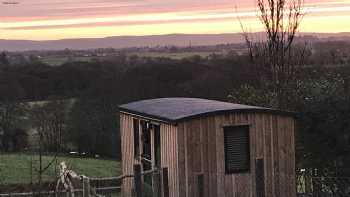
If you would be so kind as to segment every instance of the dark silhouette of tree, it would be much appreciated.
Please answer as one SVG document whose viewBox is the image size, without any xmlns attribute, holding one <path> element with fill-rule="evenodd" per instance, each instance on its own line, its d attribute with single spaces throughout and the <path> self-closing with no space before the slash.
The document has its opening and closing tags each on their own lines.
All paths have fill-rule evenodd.
<svg viewBox="0 0 350 197">
<path fill-rule="evenodd" d="M 249 50 L 249 55 L 253 64 L 256 68 L 255 70 L 257 75 L 260 79 L 260 85 L 268 90 L 273 91 L 276 96 L 277 103 L 277 107 L 284 108 L 288 108 L 289 100 L 293 98 L 293 93 L 297 87 L 296 79 L 297 73 L 297 66 L 301 65 L 305 57 L 305 47 L 299 47 L 295 46 L 294 41 L 296 34 L 303 16 L 303 0 L 257 0 L 257 5 L 259 13 L 259 18 L 264 27 L 266 40 L 258 42 L 251 38 L 249 33 L 245 31 L 243 24 L 242 27 L 244 37 Z"/>
<path fill-rule="evenodd" d="M 6 152 L 14 149 L 13 144 L 14 144 L 15 132 L 16 131 L 18 122 L 24 117 L 26 110 L 26 105 L 17 100 L 23 97 L 23 90 L 18 81 L 12 79 L 6 78 L 0 78 L 0 93 L 1 91 L 0 100 L 0 131 L 2 131 L 2 137 L 0 134 L 0 143 L 1 141 L 0 148 Z"/>
<path fill-rule="evenodd" d="M 7 53 L 6 52 L 2 52 L 0 55 L 0 66 L 8 66 L 10 63 L 8 59 Z"/>
</svg>

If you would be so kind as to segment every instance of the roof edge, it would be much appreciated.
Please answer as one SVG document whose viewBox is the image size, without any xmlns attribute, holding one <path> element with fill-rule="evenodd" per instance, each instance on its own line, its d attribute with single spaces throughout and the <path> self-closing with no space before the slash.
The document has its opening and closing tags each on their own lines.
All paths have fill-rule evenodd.
<svg viewBox="0 0 350 197">
<path fill-rule="evenodd" d="M 127 109 L 120 106 L 118 108 L 120 112 L 128 114 L 142 117 L 146 119 L 151 119 L 162 122 L 175 124 L 179 122 L 194 119 L 201 117 L 205 117 L 219 115 L 223 115 L 229 113 L 267 113 L 276 115 L 287 116 L 295 118 L 297 117 L 297 113 L 289 111 L 284 111 L 275 109 L 267 108 L 260 108 L 240 109 L 220 110 L 201 113 L 176 119 L 170 119 L 145 113 L 143 113 L 132 110 Z"/>
</svg>

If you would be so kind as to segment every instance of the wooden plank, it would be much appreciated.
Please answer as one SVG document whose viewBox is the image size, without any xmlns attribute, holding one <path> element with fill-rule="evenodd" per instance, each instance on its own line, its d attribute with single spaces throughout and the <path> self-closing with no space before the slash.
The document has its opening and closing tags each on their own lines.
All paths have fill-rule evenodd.
<svg viewBox="0 0 350 197">
<path fill-rule="evenodd" d="M 235 197 L 236 197 L 236 195 L 235 191 L 237 190 L 236 183 L 236 179 L 234 175 L 232 176 L 230 176 L 232 181 L 231 186 L 232 186 L 232 190 L 230 196 Z M 236 124 L 237 120 L 236 114 L 231 114 L 231 122 L 233 125 Z M 247 121 L 248 123 L 248 120 Z"/>
<path fill-rule="evenodd" d="M 265 172 L 266 182 L 265 187 L 266 195 L 264 196 L 273 196 L 273 187 L 272 178 L 273 180 L 272 173 L 273 168 L 272 157 L 272 115 L 266 114 L 264 116 L 264 121 L 265 123 L 264 128 L 265 126 L 264 141 L 264 150 L 265 168 Z"/>
<path fill-rule="evenodd" d="M 295 164 L 295 153 L 296 155 L 295 148 L 295 133 L 296 127 L 295 129 L 296 124 L 294 118 L 292 119 L 291 117 L 291 132 L 290 130 L 291 136 L 291 158 L 292 158 L 290 162 L 291 162 L 291 183 L 292 181 L 291 186 L 293 190 L 292 191 L 292 197 L 296 197 L 296 184 L 295 171 L 296 173 Z"/>
<path fill-rule="evenodd" d="M 280 182 L 279 167 L 280 169 L 279 162 L 280 158 L 279 157 L 279 152 L 278 139 L 279 133 L 278 126 L 280 123 L 278 122 L 278 118 L 275 116 L 273 116 L 273 134 L 272 132 L 273 138 L 273 169 L 274 187 L 274 197 L 280 197 Z"/>
<path fill-rule="evenodd" d="M 190 122 L 192 122 L 191 134 L 192 132 L 192 140 L 193 154 L 192 168 L 195 173 L 198 174 L 202 172 L 202 158 L 201 143 L 201 139 L 200 123 L 200 119 L 196 119 Z"/>
<path fill-rule="evenodd" d="M 225 165 L 224 160 L 225 162 L 224 147 L 224 136 L 223 134 L 224 116 L 216 116 L 215 118 L 215 122 L 216 142 L 216 146 L 217 150 L 216 151 L 217 157 L 216 161 L 217 165 L 217 175 L 218 173 L 217 180 L 217 192 L 218 196 L 225 196 Z"/>
<path fill-rule="evenodd" d="M 279 159 L 279 181 L 280 195 L 286 195 L 287 193 L 286 187 L 287 189 L 286 182 L 286 155 L 285 136 L 285 121 L 284 117 L 280 117 L 279 115 L 278 120 L 278 139 Z"/>
<path fill-rule="evenodd" d="M 252 196 L 255 197 L 256 195 L 255 189 L 256 187 L 256 173 L 255 175 L 256 169 L 256 164 L 255 160 L 258 158 L 262 158 L 263 148 L 262 142 L 261 139 L 262 133 L 260 117 L 262 115 L 255 113 L 251 114 L 249 114 L 250 132 L 250 154 L 251 176 L 250 183 Z"/>
<path fill-rule="evenodd" d="M 187 154 L 186 162 L 187 170 L 186 168 L 187 174 L 187 196 L 192 196 L 194 195 L 193 184 L 194 175 L 193 174 L 193 150 L 192 141 L 193 143 L 192 134 L 192 122 L 188 122 L 190 123 L 185 124 L 186 128 L 186 139 L 187 149 L 186 156 Z"/>
<path fill-rule="evenodd" d="M 122 154 L 122 170 L 123 174 L 133 174 L 133 169 L 132 171 L 134 161 L 133 154 L 133 138 L 131 132 L 132 134 L 132 117 L 124 114 L 120 114 L 120 128 L 122 142 L 121 146 Z M 131 195 L 132 186 L 133 184 L 131 179 L 124 179 L 123 182 L 123 186 L 122 191 L 124 195 Z"/>
<path fill-rule="evenodd" d="M 208 131 L 209 133 L 208 126 L 208 119 L 206 118 L 201 118 L 201 124 L 200 122 L 201 128 L 201 132 L 202 140 L 201 138 L 202 144 L 201 142 L 202 165 L 203 181 L 204 193 L 204 197 L 209 197 L 210 188 L 209 187 L 209 162 L 211 162 L 208 152 L 209 150 L 208 145 L 209 147 L 209 142 Z"/>
<path fill-rule="evenodd" d="M 209 163 L 210 179 L 209 177 L 210 183 L 210 196 L 213 197 L 218 197 L 217 192 L 217 164 L 215 161 L 217 160 L 216 151 L 217 153 L 216 140 L 216 136 L 215 131 L 216 133 L 215 124 L 215 118 L 213 117 L 208 117 L 208 125 L 209 131 L 208 129 L 208 134 L 210 141 L 208 144 L 209 144 L 209 152 L 208 150 L 209 156 Z"/>
<path fill-rule="evenodd" d="M 184 123 L 180 123 L 178 126 L 178 168 L 179 186 L 179 196 L 183 196 L 186 197 L 186 174 L 185 147 L 185 142 L 186 144 L 185 138 Z"/>
</svg>

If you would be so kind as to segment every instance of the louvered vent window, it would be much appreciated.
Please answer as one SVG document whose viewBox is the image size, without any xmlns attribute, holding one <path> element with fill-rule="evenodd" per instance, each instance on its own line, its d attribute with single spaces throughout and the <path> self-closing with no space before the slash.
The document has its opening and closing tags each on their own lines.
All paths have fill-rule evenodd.
<svg viewBox="0 0 350 197">
<path fill-rule="evenodd" d="M 224 128 L 224 137 L 225 159 L 225 170 L 227 174 L 243 172 L 246 172 L 250 170 L 250 162 L 249 139 L 249 126 L 228 126 Z"/>
</svg>

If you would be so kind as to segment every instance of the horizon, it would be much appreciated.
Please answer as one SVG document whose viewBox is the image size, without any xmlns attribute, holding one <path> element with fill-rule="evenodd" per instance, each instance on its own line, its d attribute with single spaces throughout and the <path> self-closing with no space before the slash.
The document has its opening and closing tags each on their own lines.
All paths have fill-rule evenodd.
<svg viewBox="0 0 350 197">
<path fill-rule="evenodd" d="M 78 0 L 74 1 L 62 0 L 53 0 L 49 2 L 41 0 L 18 0 L 18 4 L 0 4 L 0 32 L 0 39 L 13 40 L 30 40 L 39 41 L 86 38 L 100 38 L 120 36 L 139 36 L 181 34 L 217 34 L 240 33 L 241 29 L 238 18 L 244 23 L 245 28 L 251 32 L 261 32 L 263 29 L 258 19 L 253 0 L 248 1 L 240 0 L 206 0 L 189 2 L 182 0 L 168 0 L 164 1 L 158 0 L 122 0 L 117 2 L 109 0 Z M 304 8 L 306 15 L 301 23 L 300 32 L 305 33 L 337 33 L 350 32 L 350 0 L 306 0 Z"/>
<path fill-rule="evenodd" d="M 71 38 L 53 39 L 42 40 L 28 39 L 6 39 L 0 38 L 1 41 L 23 41 L 42 42 L 59 41 L 70 40 L 74 40 L 93 39 L 101 39 L 116 38 L 120 38 L 124 37 L 127 38 L 132 37 L 150 37 L 155 36 L 153 37 L 164 36 L 194 36 L 198 35 L 203 36 L 214 36 L 231 35 L 235 35 L 242 34 L 242 32 L 231 32 L 226 33 L 178 33 L 160 34 L 138 35 L 116 35 L 101 37 L 75 37 Z M 345 37 L 350 37 L 350 31 L 348 32 L 298 32 L 296 33 L 296 37 L 309 36 L 314 36 L 321 39 L 324 38 L 329 38 L 333 36 L 337 37 L 338 36 L 342 34 L 346 34 Z M 266 32 L 262 31 L 258 31 L 254 32 L 247 32 L 250 34 L 263 34 Z M 242 42 L 244 41 L 242 37 Z"/>
</svg>

